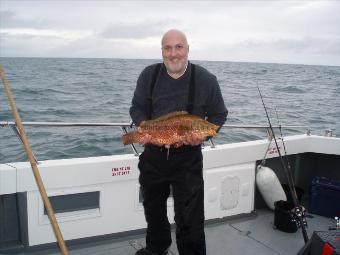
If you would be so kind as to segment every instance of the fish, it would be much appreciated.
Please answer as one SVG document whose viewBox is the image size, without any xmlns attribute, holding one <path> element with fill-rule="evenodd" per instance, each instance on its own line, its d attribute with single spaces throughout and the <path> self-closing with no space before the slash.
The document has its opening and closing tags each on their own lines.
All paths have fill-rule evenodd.
<svg viewBox="0 0 340 255">
<path fill-rule="evenodd" d="M 169 146 L 183 143 L 183 140 L 187 137 L 192 136 L 193 134 L 203 140 L 207 137 L 212 137 L 216 135 L 219 128 L 219 126 L 209 122 L 200 117 L 195 115 L 189 114 L 185 111 L 176 111 L 164 115 L 155 119 L 146 121 L 141 124 L 138 131 L 136 130 L 123 135 L 122 140 L 124 145 L 135 143 L 139 143 L 143 137 L 148 133 L 151 137 L 150 144 L 158 145 L 159 147 L 160 144 Z"/>
</svg>

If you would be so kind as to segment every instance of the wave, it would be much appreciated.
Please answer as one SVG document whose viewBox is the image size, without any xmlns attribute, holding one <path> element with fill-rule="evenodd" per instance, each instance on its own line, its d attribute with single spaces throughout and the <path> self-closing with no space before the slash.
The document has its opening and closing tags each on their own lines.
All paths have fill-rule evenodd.
<svg viewBox="0 0 340 255">
<path fill-rule="evenodd" d="M 306 91 L 296 86 L 290 85 L 292 86 L 280 87 L 275 87 L 275 91 L 282 92 L 284 92 L 294 94 L 300 94 L 305 92 Z"/>
</svg>

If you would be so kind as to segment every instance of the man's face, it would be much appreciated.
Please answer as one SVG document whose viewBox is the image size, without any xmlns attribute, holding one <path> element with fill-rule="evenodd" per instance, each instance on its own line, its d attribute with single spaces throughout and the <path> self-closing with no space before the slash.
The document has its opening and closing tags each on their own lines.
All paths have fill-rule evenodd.
<svg viewBox="0 0 340 255">
<path fill-rule="evenodd" d="M 187 43 L 186 39 L 182 34 L 175 32 L 170 32 L 163 37 L 162 44 L 162 54 L 164 63 L 169 73 L 174 74 L 181 75 L 184 71 L 186 67 L 188 60 L 189 47 Z"/>
</svg>

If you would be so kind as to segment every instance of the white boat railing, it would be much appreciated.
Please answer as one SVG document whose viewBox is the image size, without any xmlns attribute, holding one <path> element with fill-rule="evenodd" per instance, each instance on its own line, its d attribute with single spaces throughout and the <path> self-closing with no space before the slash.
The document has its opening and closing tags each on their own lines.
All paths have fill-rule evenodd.
<svg viewBox="0 0 340 255">
<path fill-rule="evenodd" d="M 93 122 L 95 123 L 85 122 L 23 122 L 21 123 L 25 126 L 42 127 L 129 127 L 131 128 L 135 125 L 130 123 L 125 122 L 103 123 L 99 123 Z M 231 124 L 226 124 L 221 127 L 225 128 L 229 128 L 262 129 L 268 129 L 269 127 L 268 125 L 250 124 L 251 125 Z M 307 126 L 303 125 L 273 125 L 273 128 L 307 128 Z M 15 122 L 11 121 L 0 121 L 0 125 L 1 127 L 12 126 L 16 126 Z"/>
<path fill-rule="evenodd" d="M 38 127 L 120 127 L 124 133 L 128 133 L 128 128 L 132 129 L 134 126 L 133 122 L 128 123 L 126 122 L 102 123 L 78 122 L 22 122 L 23 126 Z M 222 128 L 249 129 L 266 129 L 268 133 L 268 137 L 272 136 L 271 135 L 270 128 L 268 125 L 263 125 L 253 124 L 249 125 L 227 124 L 223 124 Z M 0 121 L 0 127 L 11 127 L 21 142 L 21 137 L 15 122 L 11 121 Z M 299 125 L 277 125 L 271 127 L 275 128 L 307 128 L 307 126 Z M 130 144 L 135 155 L 138 156 L 139 154 L 134 144 Z M 214 149 L 215 145 L 212 139 L 209 139 L 210 144 Z M 306 132 L 309 133 L 309 131 Z"/>
</svg>

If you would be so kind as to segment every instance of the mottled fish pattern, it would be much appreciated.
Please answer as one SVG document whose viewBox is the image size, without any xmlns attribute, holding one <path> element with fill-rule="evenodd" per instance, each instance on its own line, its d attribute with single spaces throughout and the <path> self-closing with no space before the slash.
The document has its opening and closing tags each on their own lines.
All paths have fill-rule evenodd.
<svg viewBox="0 0 340 255">
<path fill-rule="evenodd" d="M 219 126 L 218 126 L 207 121 L 198 116 L 192 115 L 184 111 L 180 111 L 178 112 L 173 112 L 152 120 L 144 121 L 140 126 L 140 131 L 133 131 L 123 135 L 122 138 L 124 146 L 125 145 L 134 143 L 138 143 L 144 135 L 149 134 L 151 138 L 150 144 L 161 145 L 173 145 L 181 143 L 183 139 L 194 134 L 196 136 L 202 139 L 203 141 L 206 137 L 215 136 Z"/>
</svg>

